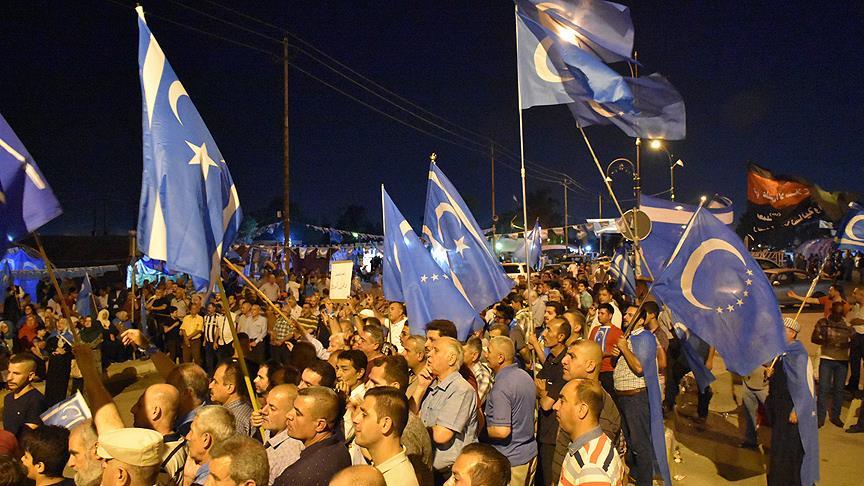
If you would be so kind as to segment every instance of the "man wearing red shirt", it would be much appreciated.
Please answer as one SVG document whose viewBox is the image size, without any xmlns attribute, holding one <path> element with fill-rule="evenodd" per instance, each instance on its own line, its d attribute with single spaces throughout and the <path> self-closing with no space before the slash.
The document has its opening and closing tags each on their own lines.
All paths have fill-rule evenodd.
<svg viewBox="0 0 864 486">
<path fill-rule="evenodd" d="M 623 336 L 622 329 L 612 324 L 612 317 L 614 313 L 614 309 L 612 305 L 607 303 L 603 303 L 598 305 L 597 316 L 599 326 L 593 328 L 588 338 L 598 343 L 603 351 L 603 357 L 600 369 L 599 378 L 601 384 L 606 391 L 613 397 L 615 397 L 614 381 L 613 375 L 617 357 L 612 356 L 612 350 L 619 338 Z"/>
</svg>

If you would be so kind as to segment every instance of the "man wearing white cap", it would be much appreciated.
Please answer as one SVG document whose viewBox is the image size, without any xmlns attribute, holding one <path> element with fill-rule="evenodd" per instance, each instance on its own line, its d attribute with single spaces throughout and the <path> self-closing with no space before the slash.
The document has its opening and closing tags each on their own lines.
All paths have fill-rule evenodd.
<svg viewBox="0 0 864 486">
<path fill-rule="evenodd" d="M 150 486 L 155 484 L 159 473 L 162 454 L 163 436 L 154 430 L 135 428 L 121 428 L 100 434 L 98 438 L 97 455 L 106 461 L 102 477 L 102 486 Z"/>
</svg>

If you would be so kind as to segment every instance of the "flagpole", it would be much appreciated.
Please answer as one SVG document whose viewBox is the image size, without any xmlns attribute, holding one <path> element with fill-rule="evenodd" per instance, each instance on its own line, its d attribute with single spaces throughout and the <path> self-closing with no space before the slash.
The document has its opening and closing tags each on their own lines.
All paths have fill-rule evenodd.
<svg viewBox="0 0 864 486">
<path fill-rule="evenodd" d="M 48 258 L 38 233 L 34 232 L 32 234 L 36 243 L 49 275 L 50 280 L 60 301 L 61 308 L 65 318 L 66 318 L 70 329 L 73 335 L 73 341 L 77 344 L 82 343 L 76 328 L 73 324 L 71 318 L 71 311 L 69 308 L 64 295 L 58 282 L 55 275 L 53 265 Z"/>
<path fill-rule="evenodd" d="M 517 61 L 517 106 L 519 121 L 520 174 L 521 178 L 523 224 L 526 270 L 526 299 L 532 306 L 530 297 L 532 290 L 530 253 L 528 237 L 527 199 L 525 162 L 524 151 L 524 130 L 521 83 L 519 73 L 520 66 Z M 517 58 L 519 49 L 519 30 L 518 3 L 514 8 L 515 35 Z M 536 376 L 536 367 L 533 365 L 537 358 L 532 346 L 531 353 L 531 367 L 534 371 Z M 534 318 L 529 320 L 530 324 L 529 331 L 531 335 L 535 334 Z"/>
<path fill-rule="evenodd" d="M 576 125 L 579 130 L 605 185 L 611 197 L 616 208 L 621 216 L 621 220 L 624 226 L 624 230 L 632 235 L 634 242 L 638 241 L 637 235 L 630 230 L 627 220 L 612 187 L 609 179 L 604 171 L 583 127 L 577 121 Z M 644 264 L 652 280 L 654 280 L 654 277 L 641 250 L 641 245 L 635 245 L 634 250 Z M 634 223 L 637 217 L 634 214 Z M 601 208 L 602 211 L 602 203 Z"/>
<path fill-rule="evenodd" d="M 237 332 L 230 309 L 230 306 L 224 286 L 220 275 L 216 281 L 222 301 L 223 310 L 233 338 L 232 343 L 237 356 L 237 360 L 242 372 L 253 410 L 257 413 L 260 408 L 256 397 L 255 392 L 245 360 L 242 348 L 240 344 Z M 265 436 L 265 430 L 263 426 L 258 428 L 261 434 L 262 440 Z"/>
<path fill-rule="evenodd" d="M 817 273 L 812 280 L 807 292 L 799 307 L 794 319 L 797 320 L 802 312 L 804 307 L 806 304 L 806 300 L 811 297 L 820 278 L 824 269 L 831 257 L 831 252 L 827 252 L 822 264 L 819 269 Z"/>
<path fill-rule="evenodd" d="M 274 312 L 287 321 L 291 320 L 288 316 L 283 313 L 281 309 L 277 306 L 256 286 L 243 273 L 243 272 L 226 258 L 223 260 L 228 267 L 233 271 L 238 274 L 245 283 L 252 288 L 255 293 L 260 297 L 272 308 Z"/>
<path fill-rule="evenodd" d="M 131 290 L 129 298 L 131 298 L 130 305 L 130 322 L 134 328 L 135 321 L 136 293 L 136 277 L 137 255 L 137 233 L 134 229 L 129 232 L 130 236 L 131 271 Z"/>
</svg>

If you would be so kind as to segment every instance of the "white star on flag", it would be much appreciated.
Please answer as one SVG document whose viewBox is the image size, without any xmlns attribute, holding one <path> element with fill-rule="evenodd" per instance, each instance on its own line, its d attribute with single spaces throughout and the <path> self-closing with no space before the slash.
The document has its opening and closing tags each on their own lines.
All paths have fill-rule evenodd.
<svg viewBox="0 0 864 486">
<path fill-rule="evenodd" d="M 437 281 L 439 278 L 440 277 L 436 274 L 433 274 L 431 277 L 431 278 L 433 281 Z"/>
<path fill-rule="evenodd" d="M 427 283 L 425 282 L 429 279 L 428 278 L 426 275 L 422 275 L 420 279 L 422 283 Z"/>
<path fill-rule="evenodd" d="M 463 251 L 470 248 L 465 242 L 465 236 L 463 236 L 458 239 L 453 241 L 456 246 L 455 251 L 459 253 L 460 256 L 463 256 Z"/>
<path fill-rule="evenodd" d="M 200 165 L 205 182 L 206 182 L 208 175 L 210 166 L 219 167 L 213 159 L 209 157 L 207 152 L 206 143 L 202 143 L 201 146 L 197 146 L 188 141 L 185 141 L 189 147 L 195 154 L 188 163 L 190 165 Z"/>
</svg>

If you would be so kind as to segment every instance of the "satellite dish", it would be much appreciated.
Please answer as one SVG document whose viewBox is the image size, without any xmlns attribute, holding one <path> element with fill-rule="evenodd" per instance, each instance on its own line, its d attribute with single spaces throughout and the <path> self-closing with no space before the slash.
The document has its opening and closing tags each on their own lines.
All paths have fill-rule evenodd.
<svg viewBox="0 0 864 486">
<path fill-rule="evenodd" d="M 641 240 L 645 239 L 650 234 L 652 227 L 652 223 L 648 215 L 640 210 L 632 209 L 625 212 L 622 217 L 623 221 L 619 221 L 618 228 L 622 235 L 627 239 L 632 241 L 636 239 Z M 634 238 L 634 233 L 636 234 L 637 238 Z"/>
</svg>

